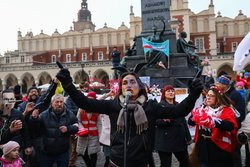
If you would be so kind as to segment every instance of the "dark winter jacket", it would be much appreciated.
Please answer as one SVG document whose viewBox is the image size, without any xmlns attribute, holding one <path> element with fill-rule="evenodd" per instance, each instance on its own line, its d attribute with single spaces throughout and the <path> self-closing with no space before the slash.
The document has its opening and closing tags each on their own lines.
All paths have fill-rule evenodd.
<svg viewBox="0 0 250 167">
<path fill-rule="evenodd" d="M 68 151 L 70 144 L 70 134 L 74 134 L 78 131 L 78 127 L 76 126 L 78 122 L 78 121 L 75 115 L 70 111 L 66 109 L 64 111 L 60 116 L 58 116 L 52 111 L 52 107 L 48 109 L 39 115 L 39 118 L 35 119 L 30 118 L 30 124 L 32 124 L 34 128 L 42 134 L 42 150 L 45 154 L 52 155 L 58 155 L 67 151 Z M 68 130 L 66 133 L 62 133 L 59 129 L 60 126 L 66 126 Z"/>
<path fill-rule="evenodd" d="M 52 82 L 47 91 L 44 95 L 40 96 L 36 101 L 35 105 L 35 109 L 39 109 L 39 111 L 40 113 L 48 109 L 49 108 L 52 96 L 55 94 L 55 91 L 57 87 L 57 84 L 53 82 Z M 41 137 L 41 133 L 32 127 L 33 126 L 29 124 L 29 121 L 31 113 L 28 113 L 25 117 L 26 124 L 27 124 L 31 139 L 35 139 Z M 25 109 L 28 102 L 24 102 L 19 105 L 19 108 L 23 113 Z"/>
<path fill-rule="evenodd" d="M 241 95 L 235 88 L 231 86 L 229 90 L 226 92 L 224 93 L 233 101 L 234 105 L 234 106 L 240 114 L 240 117 L 236 118 L 237 120 L 237 122 L 240 129 L 241 125 L 241 122 L 245 119 L 246 111 L 245 100 Z"/>
<path fill-rule="evenodd" d="M 198 157 L 201 162 L 205 163 L 210 167 L 233 167 L 233 161 L 232 154 L 228 152 L 223 150 L 216 145 L 211 139 L 211 130 L 205 129 L 204 130 L 201 126 L 199 129 L 198 138 L 198 140 L 196 144 L 198 151 Z M 226 131 L 232 131 L 234 128 L 234 126 L 232 122 L 225 120 L 223 120 L 219 122 L 221 123 L 216 123 L 216 125 L 215 127 L 221 130 Z M 188 124 L 194 126 L 195 126 L 195 122 L 192 121 L 192 115 L 191 115 L 188 121 Z"/>
<path fill-rule="evenodd" d="M 163 152 L 176 152 L 185 151 L 187 148 L 187 141 L 191 141 L 191 137 L 187 124 L 186 120 L 183 116 L 182 118 L 172 119 L 168 122 L 167 122 L 162 119 L 158 119 L 156 122 L 155 141 L 155 150 Z M 161 105 L 162 104 L 166 106 L 173 106 L 178 104 L 170 104 L 165 101 L 161 101 Z"/>
<path fill-rule="evenodd" d="M 14 141 L 18 142 L 22 150 L 23 149 L 24 149 L 31 146 L 31 142 L 29 132 L 25 121 L 21 111 L 18 110 L 13 108 L 9 117 L 7 116 L 4 117 L 6 118 L 2 118 L 3 122 L 3 123 L 1 126 L 1 132 L 0 137 L 1 135 L 1 139 L 0 143 L 5 143 L 11 140 Z M 21 120 L 22 122 L 22 129 L 14 133 L 11 133 L 10 130 L 10 126 L 12 121 L 14 121 L 15 120 Z"/>
<path fill-rule="evenodd" d="M 189 113 L 193 108 L 195 102 L 199 95 L 200 94 L 190 94 L 183 102 L 176 106 L 166 106 L 159 104 L 155 101 L 151 100 L 145 102 L 142 106 L 146 114 L 148 121 L 149 125 L 149 129 L 145 131 L 139 136 L 136 132 L 136 126 L 132 111 L 128 113 L 127 152 L 127 166 L 134 166 L 138 167 L 145 166 L 148 162 L 148 158 L 151 151 L 152 144 L 149 139 L 153 138 L 153 132 L 156 119 L 163 118 L 176 118 L 183 117 Z M 124 135 L 124 134 L 117 132 L 117 121 L 119 113 L 122 108 L 119 101 L 119 98 L 115 98 L 114 100 L 101 100 L 89 99 L 83 94 L 75 88 L 73 84 L 72 84 L 64 88 L 69 94 L 76 105 L 80 108 L 93 112 L 109 115 L 111 126 L 111 161 L 117 165 L 121 167 L 123 166 Z"/>
<path fill-rule="evenodd" d="M 75 114 L 76 116 L 77 114 L 79 109 L 75 104 L 72 99 L 68 96 L 67 98 L 66 96 L 65 104 L 68 110 L 69 110 Z"/>
<path fill-rule="evenodd" d="M 118 50 L 116 51 L 112 51 L 111 53 L 112 63 L 115 65 L 119 65 L 120 61 L 120 54 L 121 54 Z"/>
</svg>

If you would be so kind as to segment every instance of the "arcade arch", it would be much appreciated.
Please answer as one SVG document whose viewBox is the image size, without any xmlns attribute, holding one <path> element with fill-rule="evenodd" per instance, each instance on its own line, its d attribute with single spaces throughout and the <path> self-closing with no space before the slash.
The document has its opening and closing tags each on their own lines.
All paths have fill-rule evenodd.
<svg viewBox="0 0 250 167">
<path fill-rule="evenodd" d="M 11 73 L 12 74 L 8 74 L 5 78 L 6 84 L 6 88 L 8 88 L 13 87 L 14 89 L 14 86 L 18 84 L 18 80 L 16 76 L 15 75 Z"/>
<path fill-rule="evenodd" d="M 225 64 L 224 64 L 219 67 L 217 71 L 217 77 L 221 76 L 222 75 L 231 75 L 234 79 L 235 75 L 232 69 L 233 69 L 232 64 L 227 64 L 229 63 Z"/>
<path fill-rule="evenodd" d="M 21 89 L 23 93 L 27 92 L 28 88 L 33 86 L 34 84 L 35 86 L 35 80 L 32 74 L 31 74 L 27 72 L 25 73 L 21 76 Z"/>
<path fill-rule="evenodd" d="M 38 85 L 50 84 L 49 83 L 51 82 L 52 78 L 48 72 L 43 72 L 39 74 L 38 77 Z"/>
<path fill-rule="evenodd" d="M 89 77 L 87 73 L 83 70 L 80 70 L 76 72 L 73 77 L 74 79 L 74 83 L 77 84 L 82 83 L 80 82 L 85 81 L 89 80 Z"/>
<path fill-rule="evenodd" d="M 102 83 L 106 86 L 108 86 L 109 76 L 107 72 L 102 69 L 97 69 L 99 70 L 96 70 L 93 74 L 94 79 L 98 82 Z"/>
</svg>

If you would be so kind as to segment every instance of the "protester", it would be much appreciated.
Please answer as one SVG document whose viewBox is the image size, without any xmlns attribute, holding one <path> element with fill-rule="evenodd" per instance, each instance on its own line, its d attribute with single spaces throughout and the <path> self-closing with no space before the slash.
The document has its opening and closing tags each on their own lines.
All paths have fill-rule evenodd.
<svg viewBox="0 0 250 167">
<path fill-rule="evenodd" d="M 242 97 L 240 93 L 236 91 L 236 89 L 232 86 L 231 85 L 231 76 L 226 75 L 222 75 L 222 76 L 218 78 L 216 85 L 217 86 L 232 100 L 233 106 L 236 110 L 236 119 L 238 124 L 238 128 L 242 127 L 241 126 L 241 123 L 245 118 L 246 113 L 245 102 L 244 98 Z M 241 157 L 241 153 L 240 148 L 241 150 L 241 144 L 238 144 L 235 150 L 234 157 L 234 167 L 242 167 Z"/>
<path fill-rule="evenodd" d="M 121 57 L 120 59 L 121 54 L 119 50 L 118 51 L 117 47 L 114 47 L 111 53 L 112 64 L 114 68 L 117 67 L 119 67 L 120 63 L 120 61 Z M 118 79 L 118 71 L 116 70 L 114 70 L 114 78 L 117 79 Z"/>
<path fill-rule="evenodd" d="M 51 100 L 51 107 L 42 113 L 38 116 L 39 112 L 35 109 L 31 115 L 30 124 L 33 124 L 33 127 L 37 129 L 42 135 L 42 160 L 40 163 L 40 167 L 52 167 L 54 162 L 56 162 L 58 167 L 67 167 L 69 162 L 69 153 L 70 139 L 70 135 L 75 134 L 78 130 L 77 119 L 73 113 L 64 107 L 64 97 L 60 94 L 53 96 Z"/>
<path fill-rule="evenodd" d="M 16 85 L 14 88 L 14 91 L 13 89 L 15 96 L 16 102 L 14 108 L 18 108 L 18 105 L 22 103 L 22 97 L 23 99 L 21 92 L 21 86 L 20 85 Z"/>
<path fill-rule="evenodd" d="M 110 141 L 110 134 L 111 128 L 109 116 L 105 114 L 100 114 L 99 117 L 101 121 L 101 130 L 99 134 L 100 135 L 99 140 L 100 144 L 102 144 L 102 150 L 104 154 L 105 158 L 105 160 L 104 167 L 109 167 L 110 156 L 111 152 Z M 118 90 L 117 91 L 118 83 L 116 84 L 114 83 L 112 88 L 111 89 L 109 93 L 105 94 L 104 95 L 99 97 L 98 100 L 107 100 L 114 99 L 116 94 L 117 94 Z"/>
<path fill-rule="evenodd" d="M 187 147 L 187 143 L 191 143 L 192 140 L 187 124 L 186 120 L 183 116 L 182 118 L 174 119 L 158 119 L 156 122 L 156 126 L 157 126 L 155 134 L 155 150 L 158 151 L 161 163 L 161 167 L 171 167 L 172 159 L 172 152 L 180 163 L 179 167 L 189 167 L 188 154 Z M 179 103 L 175 101 L 175 91 L 173 86 L 172 85 L 168 85 L 163 88 L 162 92 L 161 101 L 160 103 L 165 106 L 174 106 L 178 104 Z"/>
<path fill-rule="evenodd" d="M 26 107 L 27 103 L 30 102 L 36 103 L 37 102 L 39 98 L 39 94 L 38 89 L 37 87 L 30 87 L 27 92 L 27 94 L 28 100 L 23 102 L 24 103 L 19 104 L 18 109 L 22 112 L 24 112 Z"/>
<path fill-rule="evenodd" d="M 242 96 L 241 96 L 239 92 L 238 93 L 234 87 L 230 85 L 231 83 L 231 77 L 229 76 L 225 76 L 223 75 L 218 78 L 216 85 L 218 87 L 230 98 L 233 103 L 233 105 L 240 114 L 241 115 L 236 117 L 239 129 L 241 125 L 241 123 L 245 118 L 245 101 Z"/>
<path fill-rule="evenodd" d="M 0 159 L 1 164 L 0 165 L 2 167 L 23 167 L 21 166 L 25 163 L 24 162 L 19 156 L 19 151 L 20 147 L 18 143 L 14 141 L 9 141 L 9 142 L 1 146 L 1 148 L 3 151 L 3 155 Z"/>
<path fill-rule="evenodd" d="M 128 166 L 145 167 L 148 163 L 148 157 L 151 151 L 152 143 L 148 140 L 152 137 L 154 124 L 156 119 L 163 118 L 176 118 L 185 116 L 191 111 L 197 98 L 199 97 L 203 87 L 200 80 L 194 80 L 190 85 L 190 93 L 188 97 L 179 104 L 174 107 L 169 107 L 163 106 L 152 100 L 147 101 L 147 95 L 143 84 L 139 78 L 135 73 L 124 73 L 121 77 L 119 85 L 120 88 L 119 93 L 114 100 L 99 100 L 89 99 L 76 89 L 72 83 L 72 79 L 68 70 L 62 68 L 56 76 L 62 83 L 63 87 L 69 94 L 77 106 L 90 112 L 100 113 L 109 115 L 111 123 L 111 149 L 110 166 L 123 166 L 124 154 L 124 110 L 123 110 L 126 92 L 131 92 L 131 96 L 128 103 L 128 114 L 127 149 L 126 153 L 127 157 L 126 161 Z"/>
<path fill-rule="evenodd" d="M 39 164 L 41 160 L 42 135 L 40 131 L 39 131 L 30 124 L 30 116 L 31 116 L 34 109 L 34 108 L 40 111 L 38 112 L 41 113 L 49 108 L 52 96 L 54 95 L 59 81 L 57 79 L 53 79 L 49 87 L 45 93 L 41 96 L 40 95 L 36 101 L 36 105 L 34 102 L 28 102 L 26 103 L 26 107 L 23 113 L 24 117 L 25 115 L 25 120 L 28 127 L 29 132 L 34 153 L 33 155 L 28 157 L 27 156 L 28 160 L 25 159 L 26 163 L 27 164 L 31 167 L 37 167 L 41 166 Z"/>
<path fill-rule="evenodd" d="M 236 75 L 236 80 L 237 82 L 241 81 L 244 82 L 247 89 L 250 89 L 250 72 L 244 72 L 244 74 L 240 72 L 239 71 Z"/>
<path fill-rule="evenodd" d="M 240 93 L 244 100 L 246 98 L 246 94 L 245 83 L 241 81 L 240 81 L 236 83 L 236 90 Z"/>
<path fill-rule="evenodd" d="M 11 140 L 18 142 L 22 151 L 23 150 L 26 155 L 30 155 L 32 153 L 30 137 L 27 126 L 24 120 L 22 113 L 18 110 L 14 108 L 13 109 L 15 102 L 14 92 L 11 90 L 6 90 L 2 91 L 2 96 L 3 104 L 2 108 L 3 114 L 2 112 L 1 119 L 2 119 L 4 123 L 1 128 L 1 130 L 3 133 L 3 135 L 1 135 L 1 143 L 7 142 Z"/>
<path fill-rule="evenodd" d="M 198 152 L 198 158 L 202 167 L 234 167 L 233 158 L 233 153 L 236 146 L 236 132 L 238 127 L 234 113 L 234 112 L 230 106 L 230 100 L 223 92 L 219 87 L 211 87 L 207 94 L 206 99 L 203 106 L 200 107 L 193 110 L 191 119 L 189 119 L 189 124 L 196 125 L 195 140 Z"/>
<path fill-rule="evenodd" d="M 101 150 L 99 141 L 98 126 L 97 128 L 99 114 L 95 113 L 89 113 L 83 109 L 79 109 L 77 116 L 79 123 L 79 128 L 80 130 L 84 128 L 88 130 L 88 133 L 82 136 L 80 136 L 78 137 L 76 150 L 78 154 L 78 155 L 82 156 L 84 160 L 87 167 L 94 167 L 96 166 L 97 158 L 97 153 Z M 96 99 L 96 93 L 94 92 L 89 92 L 87 95 L 87 97 L 92 99 Z"/>
</svg>

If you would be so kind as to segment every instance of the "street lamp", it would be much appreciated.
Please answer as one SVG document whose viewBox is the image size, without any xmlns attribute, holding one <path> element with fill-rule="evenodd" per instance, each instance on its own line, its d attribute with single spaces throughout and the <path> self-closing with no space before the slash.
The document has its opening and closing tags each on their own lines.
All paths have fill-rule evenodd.
<svg viewBox="0 0 250 167">
<path fill-rule="evenodd" d="M 84 79 L 84 69 L 85 65 L 82 61 L 81 65 L 81 69 L 82 69 L 81 74 L 82 76 L 81 75 L 82 78 L 80 82 L 82 82 Z"/>
</svg>

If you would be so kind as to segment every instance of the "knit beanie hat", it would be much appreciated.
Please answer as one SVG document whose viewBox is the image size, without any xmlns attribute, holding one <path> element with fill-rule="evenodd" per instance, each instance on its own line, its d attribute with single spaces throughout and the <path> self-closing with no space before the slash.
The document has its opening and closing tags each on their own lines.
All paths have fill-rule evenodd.
<svg viewBox="0 0 250 167">
<path fill-rule="evenodd" d="M 94 92 L 89 92 L 87 95 L 87 96 L 92 98 L 95 99 L 96 99 L 96 93 Z"/>
<path fill-rule="evenodd" d="M 2 151 L 3 149 L 3 154 L 6 155 L 8 154 L 13 150 L 18 147 L 20 147 L 20 146 L 17 142 L 13 141 L 9 141 L 9 142 L 1 146 Z"/>
<path fill-rule="evenodd" d="M 245 85 L 245 83 L 241 81 L 240 81 L 236 83 L 236 86 L 240 86 L 244 87 Z"/>
<path fill-rule="evenodd" d="M 217 82 L 222 84 L 225 85 L 230 85 L 230 79 L 228 77 L 224 76 L 220 76 L 217 80 Z"/>
<path fill-rule="evenodd" d="M 250 72 L 246 72 L 245 71 L 244 76 L 250 77 Z"/>
<path fill-rule="evenodd" d="M 164 87 L 165 92 L 166 91 L 170 90 L 174 90 L 174 87 L 172 85 L 168 85 Z"/>
<path fill-rule="evenodd" d="M 34 86 L 33 86 L 29 88 L 27 92 L 27 94 L 29 94 L 31 90 L 36 89 L 38 92 L 38 88 Z"/>
</svg>

